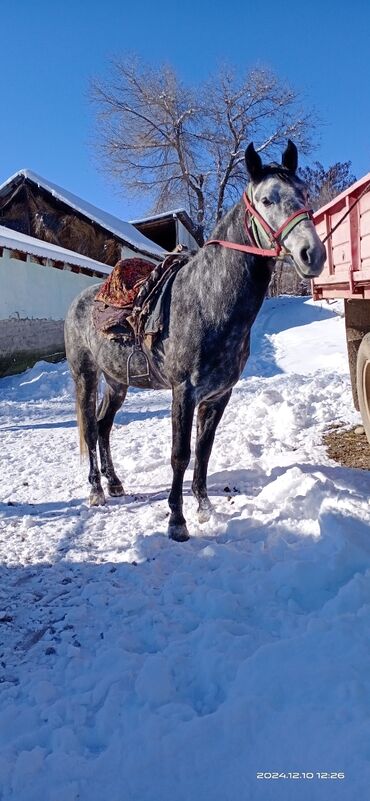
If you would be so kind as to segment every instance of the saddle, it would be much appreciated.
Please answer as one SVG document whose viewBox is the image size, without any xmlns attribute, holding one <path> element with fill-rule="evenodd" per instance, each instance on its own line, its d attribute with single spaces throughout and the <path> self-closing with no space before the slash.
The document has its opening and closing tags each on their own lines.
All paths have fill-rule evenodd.
<svg viewBox="0 0 370 801">
<path fill-rule="evenodd" d="M 148 358 L 155 338 L 163 328 L 165 319 L 165 298 L 179 269 L 186 264 L 192 254 L 187 251 L 181 253 L 180 246 L 177 251 L 168 255 L 158 266 L 141 258 L 125 259 L 118 262 L 107 279 L 99 290 L 94 301 L 93 314 L 94 326 L 98 332 L 109 339 L 132 347 L 132 351 L 128 358 L 127 375 L 128 384 L 132 378 L 149 378 L 151 366 L 152 372 L 156 372 Z M 145 370 L 134 376 L 130 373 L 130 362 L 134 352 L 145 360 Z"/>
<path fill-rule="evenodd" d="M 155 267 L 153 263 L 140 258 L 132 258 L 118 261 L 107 279 L 96 294 L 93 310 L 93 319 L 96 330 L 108 338 L 127 344 L 134 339 L 134 332 L 130 325 L 126 322 L 133 310 L 134 302 L 142 286 L 150 275 Z"/>
</svg>

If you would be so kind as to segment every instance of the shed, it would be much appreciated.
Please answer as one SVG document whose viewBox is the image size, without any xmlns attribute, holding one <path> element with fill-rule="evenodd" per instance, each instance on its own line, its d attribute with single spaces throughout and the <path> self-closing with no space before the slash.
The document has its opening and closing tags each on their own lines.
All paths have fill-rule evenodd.
<svg viewBox="0 0 370 801">
<path fill-rule="evenodd" d="M 22 169 L 0 185 L 0 225 L 30 236 L 87 256 L 99 262 L 113 266 L 119 259 L 139 254 L 155 262 L 164 257 L 164 248 L 152 241 L 131 224 L 121 220 L 40 176 L 28 169 Z"/>
<path fill-rule="evenodd" d="M 197 250 L 201 244 L 199 240 L 195 226 L 186 210 L 181 208 L 159 214 L 139 219 L 131 220 L 131 224 L 140 232 L 166 250 L 171 251 L 178 245 L 183 245 L 191 251 Z"/>
</svg>

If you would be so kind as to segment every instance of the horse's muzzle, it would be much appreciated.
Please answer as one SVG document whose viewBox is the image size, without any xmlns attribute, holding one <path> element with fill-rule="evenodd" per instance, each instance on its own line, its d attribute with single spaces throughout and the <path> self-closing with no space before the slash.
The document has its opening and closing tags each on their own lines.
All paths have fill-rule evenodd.
<svg viewBox="0 0 370 801">
<path fill-rule="evenodd" d="M 306 243 L 302 245 L 298 253 L 292 255 L 298 272 L 303 278 L 314 278 L 321 274 L 326 258 L 326 249 L 322 242 L 319 239 L 318 242 L 312 243 Z"/>
</svg>

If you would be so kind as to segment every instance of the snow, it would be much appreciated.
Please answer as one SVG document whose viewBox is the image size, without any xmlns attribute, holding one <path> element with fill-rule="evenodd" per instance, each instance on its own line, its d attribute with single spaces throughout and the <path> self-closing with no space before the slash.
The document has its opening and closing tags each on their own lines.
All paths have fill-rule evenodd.
<svg viewBox="0 0 370 801">
<path fill-rule="evenodd" d="M 72 385 L 66 364 L 39 364 L 24 374 L 0 380 L 1 471 L 0 520 L 1 575 L 0 590 L 0 798 L 5 801 L 204 801 L 319 801 L 367 799 L 370 776 L 370 652 L 368 635 L 370 606 L 369 472 L 346 469 L 328 459 L 322 443 L 322 431 L 334 422 L 357 423 L 359 418 L 352 406 L 343 321 L 337 305 L 315 304 L 300 297 L 266 301 L 255 325 L 250 361 L 220 425 L 209 467 L 209 489 L 215 512 L 210 522 L 199 527 L 190 490 L 191 469 L 185 475 L 185 510 L 192 539 L 181 545 L 167 540 L 167 495 L 171 478 L 169 393 L 133 391 L 119 414 L 113 435 L 113 456 L 129 494 L 95 510 L 87 508 L 87 466 L 79 464 Z M 287 779 L 256 778 L 258 772 L 285 772 Z M 317 772 L 343 772 L 346 778 L 318 778 Z M 288 778 L 293 771 L 314 773 L 313 778 Z"/>
<path fill-rule="evenodd" d="M 133 246 L 141 252 L 147 254 L 158 256 L 163 256 L 166 252 L 165 250 L 142 234 L 129 223 L 122 220 L 98 208 L 70 192 L 47 180 L 32 171 L 28 169 L 23 169 L 13 175 L 0 185 L 0 193 L 21 175 L 43 188 L 61 201 L 111 232 L 129 245 Z"/>
<path fill-rule="evenodd" d="M 109 275 L 111 271 L 111 267 L 106 264 L 99 262 L 75 252 L 35 238 L 10 229 L 0 225 L 0 246 L 10 250 L 17 250 L 40 257 L 63 262 L 72 265 L 82 266 L 95 272 L 98 272 Z"/>
<path fill-rule="evenodd" d="M 188 216 L 187 211 L 183 208 L 178 208 L 160 213 L 138 218 L 136 219 L 130 220 L 131 225 L 135 225 L 141 223 L 154 221 L 164 219 L 171 217 L 176 217 L 181 214 Z"/>
</svg>

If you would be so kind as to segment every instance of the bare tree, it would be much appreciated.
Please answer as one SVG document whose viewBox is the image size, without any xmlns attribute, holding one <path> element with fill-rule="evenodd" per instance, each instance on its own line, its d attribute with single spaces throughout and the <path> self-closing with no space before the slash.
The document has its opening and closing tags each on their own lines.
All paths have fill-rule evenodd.
<svg viewBox="0 0 370 801">
<path fill-rule="evenodd" d="M 150 198 L 153 211 L 158 212 L 177 203 L 185 204 L 197 224 L 199 240 L 221 218 L 225 210 L 238 198 L 245 183 L 244 154 L 246 145 L 253 139 L 258 151 L 272 158 L 285 144 L 288 137 L 293 139 L 303 153 L 308 153 L 312 146 L 311 137 L 315 127 L 313 112 L 298 110 L 298 94 L 266 69 L 255 69 L 240 78 L 229 68 L 224 67 L 206 82 L 193 87 L 186 87 L 170 67 L 155 68 L 145 65 L 137 59 L 125 60 L 112 61 L 110 76 L 106 81 L 94 80 L 91 86 L 91 97 L 97 108 L 98 148 L 104 170 L 118 181 L 130 193 L 146 193 Z"/>
<path fill-rule="evenodd" d="M 316 210 L 327 203 L 351 185 L 357 179 L 351 172 L 351 161 L 342 162 L 338 162 L 330 166 L 326 169 L 320 162 L 316 161 L 310 166 L 305 167 L 299 170 L 300 177 L 304 180 L 307 185 L 309 192 L 309 201 L 312 208 Z"/>
</svg>

